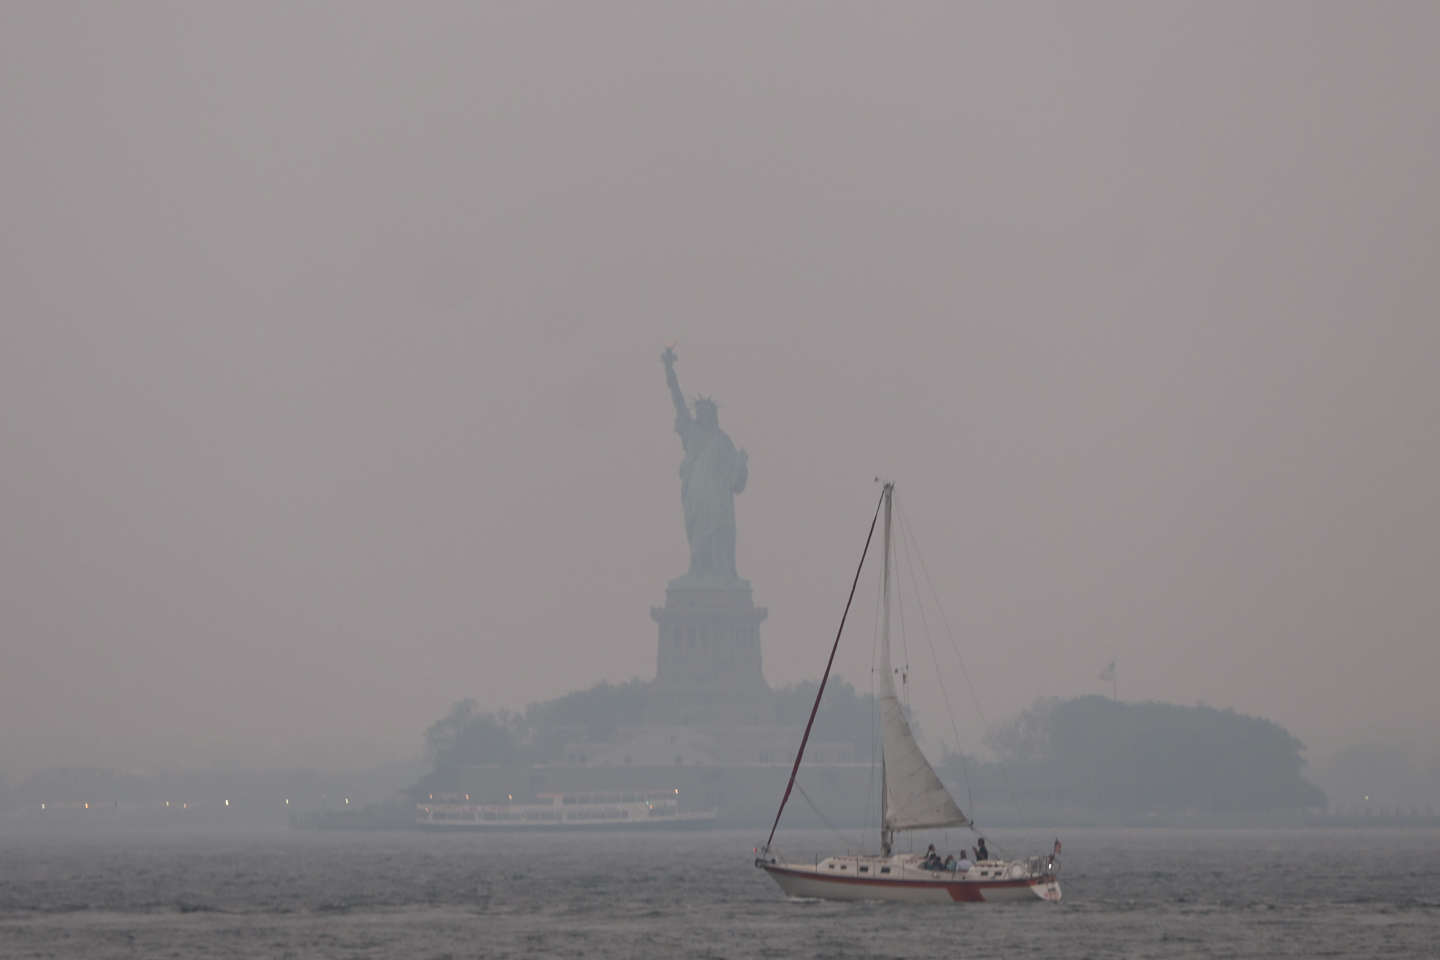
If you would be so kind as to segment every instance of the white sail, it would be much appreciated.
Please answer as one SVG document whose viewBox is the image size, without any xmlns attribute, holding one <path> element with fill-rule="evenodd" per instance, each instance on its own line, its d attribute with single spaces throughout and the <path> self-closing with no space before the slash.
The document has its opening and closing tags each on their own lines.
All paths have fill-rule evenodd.
<svg viewBox="0 0 1440 960">
<path fill-rule="evenodd" d="M 918 746 L 897 695 L 890 653 L 889 617 L 891 542 L 891 490 L 887 488 L 885 500 L 884 556 L 882 592 L 882 624 L 878 705 L 882 732 L 884 793 L 882 830 L 887 831 L 968 825 L 969 821 L 939 779 Z"/>
</svg>

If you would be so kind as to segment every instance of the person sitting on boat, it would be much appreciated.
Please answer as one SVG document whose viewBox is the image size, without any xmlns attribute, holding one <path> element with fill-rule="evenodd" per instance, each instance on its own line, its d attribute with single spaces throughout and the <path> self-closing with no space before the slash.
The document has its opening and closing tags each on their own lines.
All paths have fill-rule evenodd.
<svg viewBox="0 0 1440 960">
<path fill-rule="evenodd" d="M 925 856 L 922 862 L 922 868 L 929 870 L 935 870 L 942 869 L 943 865 L 933 844 L 931 844 L 927 849 Z"/>
<path fill-rule="evenodd" d="M 952 855 L 948 855 L 945 860 L 943 865 L 943 869 L 954 872 L 956 866 L 956 858 Z"/>
<path fill-rule="evenodd" d="M 972 861 L 967 857 L 963 850 L 961 856 L 955 866 L 955 872 L 960 873 L 967 873 L 973 865 Z"/>
<path fill-rule="evenodd" d="M 981 861 L 985 861 L 990 859 L 983 836 L 979 838 L 976 850 L 977 856 L 977 860 Z"/>
</svg>

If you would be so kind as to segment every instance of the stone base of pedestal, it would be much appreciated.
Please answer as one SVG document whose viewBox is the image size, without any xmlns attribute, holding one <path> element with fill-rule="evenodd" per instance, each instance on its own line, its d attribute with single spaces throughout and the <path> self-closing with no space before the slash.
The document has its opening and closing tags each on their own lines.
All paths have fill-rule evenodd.
<svg viewBox="0 0 1440 960">
<path fill-rule="evenodd" d="M 768 611 L 754 604 L 749 582 L 738 578 L 721 579 L 685 576 L 671 581 L 667 586 L 665 606 L 650 610 L 658 626 L 657 680 L 652 695 L 652 712 L 657 720 L 704 723 L 747 716 L 765 703 L 769 693 L 763 674 L 759 627 Z"/>
</svg>

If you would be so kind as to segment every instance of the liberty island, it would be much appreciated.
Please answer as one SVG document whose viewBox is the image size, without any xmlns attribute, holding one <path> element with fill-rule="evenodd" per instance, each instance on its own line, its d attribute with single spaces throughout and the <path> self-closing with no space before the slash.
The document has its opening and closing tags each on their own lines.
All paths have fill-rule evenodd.
<svg viewBox="0 0 1440 960">
<path fill-rule="evenodd" d="M 671 347 L 660 354 L 673 430 L 680 442 L 678 530 L 689 548 L 685 568 L 664 582 L 664 602 L 647 611 L 656 628 L 654 674 L 618 684 L 602 683 L 529 706 L 523 713 L 487 711 L 474 701 L 462 701 L 425 733 L 433 769 L 409 790 L 411 809 L 447 796 L 472 804 L 534 804 L 547 796 L 660 791 L 679 797 L 678 812 L 716 810 L 722 824 L 768 824 L 782 793 L 816 695 L 816 682 L 772 689 L 765 676 L 761 628 L 769 611 L 753 601 L 751 582 L 739 575 L 737 500 L 751 484 L 750 457 L 721 426 L 719 405 L 705 394 L 687 400 L 680 384 L 678 353 Z M 1082 697 L 1067 701 L 1045 700 L 993 731 L 994 761 L 942 752 L 933 770 L 943 784 L 962 782 L 991 825 L 1022 819 L 1047 824 L 1226 815 L 1236 812 L 1303 811 L 1324 803 L 1320 792 L 1301 778 L 1300 742 L 1267 720 L 1205 708 Z M 875 719 L 879 705 L 876 697 L 832 676 L 819 704 L 796 787 L 824 797 L 825 808 L 791 807 L 786 824 L 800 827 L 825 822 L 868 823 L 881 800 Z M 1142 754 L 1175 759 L 1132 791 L 1109 790 L 1110 783 L 1137 781 L 1125 758 Z M 1246 775 L 1215 779 L 1185 759 L 1187 753 L 1228 756 Z M 1196 777 L 1204 779 L 1207 810 L 1195 810 Z M 1136 746 L 1120 753 L 1108 747 L 1122 731 Z M 849 576 L 836 572 L 837 597 Z M 599 637 L 616 628 L 596 623 Z"/>
</svg>

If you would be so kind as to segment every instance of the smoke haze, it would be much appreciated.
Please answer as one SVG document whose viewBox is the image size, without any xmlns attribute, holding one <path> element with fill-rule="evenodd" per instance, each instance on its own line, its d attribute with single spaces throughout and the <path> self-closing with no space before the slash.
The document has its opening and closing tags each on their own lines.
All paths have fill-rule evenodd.
<svg viewBox="0 0 1440 960">
<path fill-rule="evenodd" d="M 358 764 L 414 755 L 425 727 L 461 696 L 512 708 L 599 680 L 653 675 L 656 638 L 648 610 L 686 563 L 673 424 L 659 351 L 677 341 L 683 389 L 717 397 L 722 427 L 750 454 L 750 486 L 737 500 L 739 570 L 771 613 L 760 634 L 772 685 L 818 675 L 882 475 L 894 479 L 992 720 L 1045 696 L 1104 691 L 1099 670 L 1116 658 L 1121 698 L 1199 701 L 1274 718 L 1321 753 L 1371 741 L 1403 742 L 1435 756 L 1440 484 L 1436 236 L 1440 9 L 1432 4 L 899 5 L 8 4 L 0 15 L 0 450 L 0 626 L 0 767 Z M 868 689 L 869 642 L 843 646 L 838 671 Z M 916 706 L 938 707 L 936 686 L 916 672 Z"/>
</svg>

